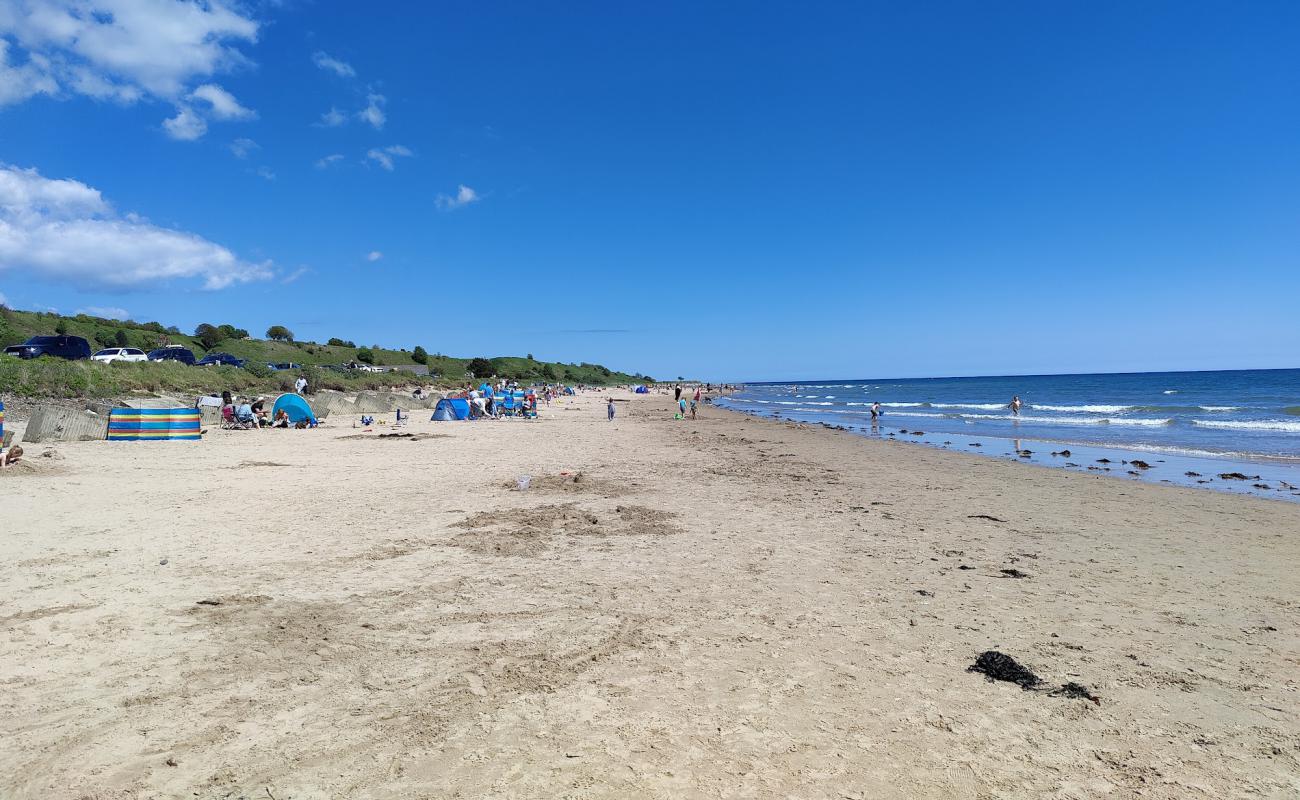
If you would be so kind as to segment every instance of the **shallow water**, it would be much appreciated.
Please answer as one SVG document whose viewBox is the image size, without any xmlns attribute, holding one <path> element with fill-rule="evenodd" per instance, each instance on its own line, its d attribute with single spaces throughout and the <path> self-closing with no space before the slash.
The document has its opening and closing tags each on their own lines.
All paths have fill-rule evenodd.
<svg viewBox="0 0 1300 800">
<path fill-rule="evenodd" d="M 1170 483 L 1300 501 L 1300 474 L 1300 370 L 1257 371 L 843 381 L 750 384 L 741 392 L 718 401 L 719 406 L 747 413 L 838 426 L 860 434 L 895 438 L 1044 465 L 1146 481 Z M 883 416 L 873 430 L 868 409 L 873 401 L 881 402 Z M 1026 404 L 1017 418 L 1006 405 L 1015 394 Z M 1244 473 L 1250 480 L 1220 479 L 1226 473 Z M 1135 459 L 1152 465 L 1144 470 L 1124 464 Z M 1048 455 L 1067 449 L 1071 458 Z M 920 438 L 904 431 L 925 430 Z"/>
</svg>

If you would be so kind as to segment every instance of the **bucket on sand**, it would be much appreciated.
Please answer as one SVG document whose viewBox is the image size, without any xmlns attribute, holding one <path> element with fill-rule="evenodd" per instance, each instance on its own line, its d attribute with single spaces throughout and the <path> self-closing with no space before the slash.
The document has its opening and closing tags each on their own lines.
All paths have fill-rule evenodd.
<svg viewBox="0 0 1300 800">
<path fill-rule="evenodd" d="M 532 476 L 524 475 L 517 478 L 517 487 L 519 491 L 524 491 L 529 488 Z"/>
</svg>

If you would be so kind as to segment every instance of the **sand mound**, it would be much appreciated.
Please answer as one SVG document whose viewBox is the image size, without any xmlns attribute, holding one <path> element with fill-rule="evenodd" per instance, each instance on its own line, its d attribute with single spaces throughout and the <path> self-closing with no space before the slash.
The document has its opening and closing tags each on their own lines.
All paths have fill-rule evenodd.
<svg viewBox="0 0 1300 800">
<path fill-rule="evenodd" d="M 525 509 L 511 509 L 476 513 L 453 526 L 471 531 L 453 539 L 451 544 L 480 552 L 501 555 L 535 555 L 546 549 L 556 536 L 582 536 L 593 537 L 660 535 L 676 534 L 680 530 L 669 522 L 675 514 L 640 506 L 618 506 L 611 512 L 597 512 L 581 508 L 575 503 L 546 505 Z"/>
<path fill-rule="evenodd" d="M 545 492 L 566 494 L 575 493 L 591 494 L 607 498 L 620 497 L 635 491 L 634 487 L 614 481 L 591 477 L 582 472 L 531 477 L 528 491 Z M 518 490 L 517 480 L 508 480 L 501 484 L 504 489 Z"/>
</svg>

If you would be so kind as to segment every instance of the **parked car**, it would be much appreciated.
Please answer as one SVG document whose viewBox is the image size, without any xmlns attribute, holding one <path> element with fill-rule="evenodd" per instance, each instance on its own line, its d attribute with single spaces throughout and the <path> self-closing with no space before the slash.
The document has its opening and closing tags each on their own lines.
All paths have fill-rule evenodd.
<svg viewBox="0 0 1300 800">
<path fill-rule="evenodd" d="M 115 361 L 138 362 L 143 362 L 148 360 L 146 353 L 141 349 L 125 347 L 104 348 L 92 355 L 91 359 L 99 362 L 110 363 Z"/>
<path fill-rule="evenodd" d="M 170 360 L 177 361 L 189 365 L 193 365 L 197 362 L 192 351 L 180 345 L 171 345 L 151 350 L 147 356 L 149 361 L 161 362 Z"/>
<path fill-rule="evenodd" d="M 6 347 L 4 353 L 25 359 L 37 358 L 41 356 L 49 356 L 75 360 L 91 358 L 91 350 L 86 339 L 76 336 L 54 335 L 52 336 L 36 336 L 29 338 L 24 344 Z"/>
<path fill-rule="evenodd" d="M 237 367 L 243 367 L 245 360 L 237 358 L 231 354 L 220 352 L 209 352 L 204 358 L 197 362 L 197 366 L 210 366 L 227 365 Z"/>
<path fill-rule="evenodd" d="M 267 367 L 273 371 L 290 371 L 303 369 L 301 364 L 289 362 L 283 362 L 281 363 L 268 363 Z"/>
</svg>

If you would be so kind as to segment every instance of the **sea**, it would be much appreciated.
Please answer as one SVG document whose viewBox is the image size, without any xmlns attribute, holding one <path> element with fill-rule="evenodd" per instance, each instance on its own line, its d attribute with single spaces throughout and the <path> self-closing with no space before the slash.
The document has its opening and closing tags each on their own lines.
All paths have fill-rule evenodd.
<svg viewBox="0 0 1300 800">
<path fill-rule="evenodd" d="M 852 380 L 750 383 L 715 404 L 745 413 L 841 428 L 861 435 L 889 438 L 1046 466 L 1145 481 L 1164 482 L 1300 502 L 1300 369 Z M 873 426 L 869 408 L 879 401 L 882 415 Z M 1008 407 L 1016 395 L 1024 404 L 1017 416 Z"/>
</svg>

